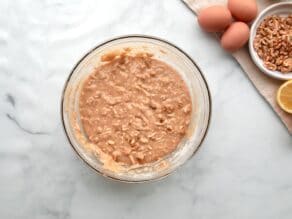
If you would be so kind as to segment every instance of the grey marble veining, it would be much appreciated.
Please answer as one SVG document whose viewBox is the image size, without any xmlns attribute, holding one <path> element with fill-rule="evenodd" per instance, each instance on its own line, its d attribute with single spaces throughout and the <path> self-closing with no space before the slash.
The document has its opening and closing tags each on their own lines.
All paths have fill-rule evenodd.
<svg viewBox="0 0 292 219">
<path fill-rule="evenodd" d="M 280 121 L 254 88 L 236 62 L 220 48 L 217 42 L 210 36 L 200 31 L 193 15 L 179 0 L 90 0 L 86 1 L 70 0 L 45 0 L 41 1 L 25 0 L 1 0 L 0 5 L 0 138 L 0 218 L 7 219 L 27 218 L 31 219 L 70 218 L 123 218 L 127 219 L 150 218 L 241 218 L 292 219 L 292 139 Z M 164 38 L 176 44 L 187 52 L 197 63 L 204 73 L 210 86 L 213 100 L 213 112 L 210 130 L 204 143 L 195 157 L 175 173 L 162 181 L 144 184 L 124 184 L 105 179 L 94 172 L 78 159 L 69 145 L 63 132 L 60 120 L 60 96 L 64 82 L 73 66 L 84 53 L 97 44 L 110 38 L 121 34 L 148 34 Z"/>
</svg>

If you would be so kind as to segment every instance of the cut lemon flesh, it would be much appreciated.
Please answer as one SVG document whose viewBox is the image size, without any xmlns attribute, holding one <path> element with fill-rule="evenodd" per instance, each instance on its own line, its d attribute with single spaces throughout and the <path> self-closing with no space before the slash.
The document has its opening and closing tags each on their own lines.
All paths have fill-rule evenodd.
<svg viewBox="0 0 292 219">
<path fill-rule="evenodd" d="M 292 114 L 292 80 L 291 80 L 289 81 L 288 81 L 282 85 L 281 86 L 278 90 L 277 95 L 277 101 L 280 107 L 285 111 Z"/>
</svg>

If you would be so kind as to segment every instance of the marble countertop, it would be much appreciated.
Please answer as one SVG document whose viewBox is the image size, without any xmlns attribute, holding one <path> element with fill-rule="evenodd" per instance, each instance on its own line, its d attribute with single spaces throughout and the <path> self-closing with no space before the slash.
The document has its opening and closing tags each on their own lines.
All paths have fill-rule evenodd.
<svg viewBox="0 0 292 219">
<path fill-rule="evenodd" d="M 24 0 L 1 0 L 0 5 L 0 134 L 1 141 L 0 152 L 0 218 L 6 219 L 23 218 L 35 219 L 68 218 L 107 218 L 111 219 L 170 218 L 241 218 L 292 219 L 292 138 L 278 118 L 260 96 L 239 66 L 231 56 L 223 51 L 212 37 L 200 31 L 193 14 L 178 0 L 89 0 L 85 1 L 73 0 L 46 0 L 42 1 Z M 91 48 L 106 39 L 123 34 L 147 34 L 164 38 L 176 44 L 188 53 L 198 64 L 206 77 L 211 89 L 213 104 L 211 126 L 202 147 L 192 159 L 175 173 L 162 181 L 143 184 L 123 184 L 106 179 L 96 174 L 79 159 L 69 145 L 63 131 L 60 119 L 60 95 L 65 81 L 71 69 L 81 56 Z"/>
</svg>

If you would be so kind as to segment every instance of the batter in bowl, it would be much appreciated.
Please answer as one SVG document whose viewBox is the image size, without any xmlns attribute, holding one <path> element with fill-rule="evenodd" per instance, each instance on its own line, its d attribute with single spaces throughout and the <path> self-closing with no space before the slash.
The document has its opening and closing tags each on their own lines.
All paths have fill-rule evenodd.
<svg viewBox="0 0 292 219">
<path fill-rule="evenodd" d="M 116 57 L 110 57 L 106 63 L 96 68 L 94 72 L 88 76 L 83 85 L 81 90 L 79 102 L 79 110 L 82 127 L 89 141 L 111 157 L 116 162 L 128 165 L 144 164 L 154 162 L 173 152 L 177 147 L 179 143 L 186 133 L 191 119 L 192 107 L 190 95 L 186 85 L 176 70 L 167 64 L 152 57 L 148 54 L 141 54 L 135 56 L 123 55 Z"/>
</svg>

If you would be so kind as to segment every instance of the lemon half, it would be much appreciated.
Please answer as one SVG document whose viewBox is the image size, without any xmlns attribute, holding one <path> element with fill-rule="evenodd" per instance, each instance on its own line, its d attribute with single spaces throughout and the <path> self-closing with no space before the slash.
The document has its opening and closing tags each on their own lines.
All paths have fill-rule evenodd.
<svg viewBox="0 0 292 219">
<path fill-rule="evenodd" d="M 278 89 L 277 96 L 277 101 L 280 107 L 285 111 L 291 114 L 292 114 L 292 80 L 290 80 L 281 85 L 282 86 Z"/>
</svg>

